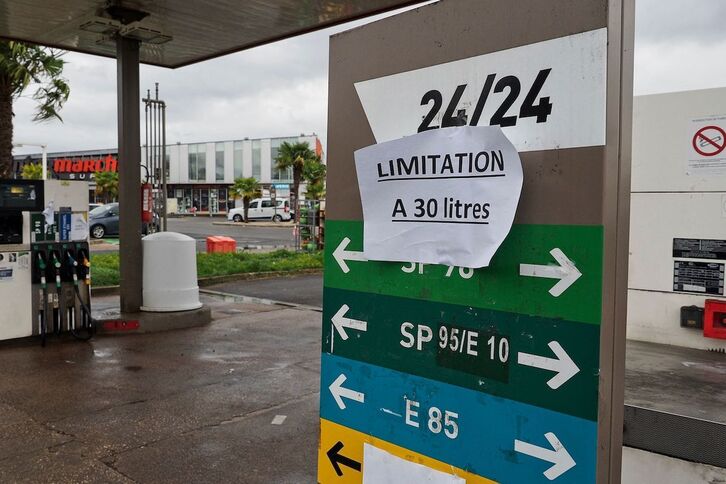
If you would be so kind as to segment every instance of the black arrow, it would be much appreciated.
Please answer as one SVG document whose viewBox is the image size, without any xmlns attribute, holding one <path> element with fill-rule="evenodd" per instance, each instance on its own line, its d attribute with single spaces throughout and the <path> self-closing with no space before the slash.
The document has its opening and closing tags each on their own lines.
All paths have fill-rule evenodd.
<svg viewBox="0 0 726 484">
<path fill-rule="evenodd" d="M 361 463 L 358 462 L 352 459 L 339 454 L 339 452 L 344 446 L 343 442 L 339 441 L 327 451 L 327 455 L 337 475 L 342 477 L 343 473 L 339 465 L 341 464 L 359 472 L 361 471 Z"/>
</svg>

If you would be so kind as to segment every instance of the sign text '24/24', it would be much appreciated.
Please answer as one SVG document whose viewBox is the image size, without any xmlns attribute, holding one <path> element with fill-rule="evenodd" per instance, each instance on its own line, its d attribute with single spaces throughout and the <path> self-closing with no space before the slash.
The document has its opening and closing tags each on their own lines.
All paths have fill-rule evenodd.
<svg viewBox="0 0 726 484">
<path fill-rule="evenodd" d="M 518 98 L 522 90 L 522 84 L 518 77 L 513 75 L 502 76 L 495 84 L 497 74 L 489 74 L 486 78 L 475 107 L 468 124 L 472 126 L 478 125 L 487 100 L 492 92 L 499 93 L 508 90 L 508 94 L 489 120 L 489 125 L 497 125 L 503 127 L 516 126 L 518 118 L 536 117 L 536 123 L 545 123 L 552 110 L 553 106 L 548 96 L 538 98 L 540 92 L 551 71 L 551 68 L 540 70 L 524 99 L 518 115 L 507 115 L 509 110 Z M 456 89 L 443 114 L 440 125 L 432 125 L 443 105 L 443 96 L 441 92 L 435 89 L 427 91 L 421 99 L 421 106 L 431 104 L 430 110 L 424 117 L 418 128 L 418 132 L 444 127 L 459 126 L 467 124 L 467 116 L 464 110 L 456 110 L 468 84 L 459 84 Z"/>
</svg>

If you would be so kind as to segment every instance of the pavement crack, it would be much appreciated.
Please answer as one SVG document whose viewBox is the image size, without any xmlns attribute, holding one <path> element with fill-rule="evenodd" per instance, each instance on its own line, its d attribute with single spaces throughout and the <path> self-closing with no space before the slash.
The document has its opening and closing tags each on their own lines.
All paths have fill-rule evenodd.
<svg viewBox="0 0 726 484">
<path fill-rule="evenodd" d="M 137 483 L 138 481 L 123 472 L 116 467 L 116 455 L 111 455 L 112 458 L 108 461 L 101 459 L 95 459 L 99 462 L 110 469 L 115 473 L 119 474 L 119 475 L 133 483 Z"/>
<path fill-rule="evenodd" d="M 186 435 L 190 433 L 209 428 L 213 428 L 243 421 L 250 418 L 281 408 L 293 403 L 297 403 L 303 401 L 312 396 L 319 395 L 319 391 L 313 391 L 284 401 L 279 403 L 233 416 L 229 419 L 224 420 L 214 423 L 207 424 L 181 433 L 180 435 Z"/>
</svg>

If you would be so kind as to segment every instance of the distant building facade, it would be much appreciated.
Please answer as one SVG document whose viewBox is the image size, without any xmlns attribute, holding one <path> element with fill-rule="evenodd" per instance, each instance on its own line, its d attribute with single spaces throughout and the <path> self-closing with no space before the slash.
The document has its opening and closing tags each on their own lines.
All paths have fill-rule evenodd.
<svg viewBox="0 0 726 484">
<path fill-rule="evenodd" d="M 167 190 L 168 209 L 171 213 L 190 214 L 193 206 L 198 213 L 224 213 L 235 205 L 229 190 L 237 177 L 254 177 L 259 181 L 265 193 L 274 188 L 277 197 L 287 197 L 292 180 L 292 169 L 278 170 L 274 161 L 283 142 L 306 142 L 323 159 L 322 144 L 317 136 L 313 134 L 287 137 L 233 140 L 195 143 L 179 143 L 167 145 L 166 153 L 167 165 Z M 117 171 L 120 163 L 116 149 L 48 153 L 48 172 L 52 178 L 91 181 L 90 201 L 95 201 L 94 174 L 99 171 Z M 18 177 L 25 163 L 41 163 L 41 154 L 14 156 L 14 170 Z M 145 151 L 142 147 L 142 164 L 145 163 Z M 142 177 L 146 174 L 142 168 Z"/>
</svg>

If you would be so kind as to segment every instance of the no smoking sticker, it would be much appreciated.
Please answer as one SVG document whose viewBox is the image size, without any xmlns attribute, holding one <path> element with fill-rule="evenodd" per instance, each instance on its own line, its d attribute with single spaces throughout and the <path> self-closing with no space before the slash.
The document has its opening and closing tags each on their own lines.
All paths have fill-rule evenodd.
<svg viewBox="0 0 726 484">
<path fill-rule="evenodd" d="M 688 152 L 687 173 L 691 175 L 698 174 L 715 174 L 726 175 L 726 115 L 692 119 L 689 125 L 689 141 Z"/>
<path fill-rule="evenodd" d="M 694 136 L 692 142 L 693 147 L 696 152 L 703 156 L 714 156 L 721 153 L 726 145 L 726 132 L 718 126 L 707 126 L 698 130 Z"/>
</svg>

